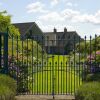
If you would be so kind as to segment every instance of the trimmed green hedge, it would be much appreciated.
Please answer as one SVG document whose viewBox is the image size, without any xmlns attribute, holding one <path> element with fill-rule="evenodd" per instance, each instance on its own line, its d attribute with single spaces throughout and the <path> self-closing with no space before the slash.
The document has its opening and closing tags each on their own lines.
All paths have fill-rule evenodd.
<svg viewBox="0 0 100 100">
<path fill-rule="evenodd" d="M 79 87 L 79 88 L 75 94 L 75 96 L 76 100 L 100 100 L 100 83 L 98 82 L 88 82 L 90 83 L 86 83 Z"/>
<path fill-rule="evenodd" d="M 11 78 L 9 76 L 0 74 L 0 100 L 14 100 L 14 98 L 16 94 L 16 84 L 15 80 L 14 80 Z"/>
</svg>

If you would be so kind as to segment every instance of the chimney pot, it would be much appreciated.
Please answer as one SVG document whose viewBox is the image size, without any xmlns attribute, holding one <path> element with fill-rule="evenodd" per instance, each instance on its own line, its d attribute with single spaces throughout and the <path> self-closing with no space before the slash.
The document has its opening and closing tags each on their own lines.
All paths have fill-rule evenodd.
<svg viewBox="0 0 100 100">
<path fill-rule="evenodd" d="M 58 32 L 57 31 L 57 30 L 54 26 L 54 33 Z"/>
<path fill-rule="evenodd" d="M 67 28 L 65 26 L 64 30 L 65 34 L 67 32 Z"/>
</svg>

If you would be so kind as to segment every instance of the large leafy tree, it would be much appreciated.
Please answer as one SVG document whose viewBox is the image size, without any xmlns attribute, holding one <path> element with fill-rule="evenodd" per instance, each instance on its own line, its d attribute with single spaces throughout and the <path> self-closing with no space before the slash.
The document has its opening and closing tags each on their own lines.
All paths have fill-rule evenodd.
<svg viewBox="0 0 100 100">
<path fill-rule="evenodd" d="M 9 36 L 10 38 L 13 33 L 14 37 L 19 36 L 20 36 L 19 30 L 14 26 L 11 24 L 11 17 L 12 16 L 8 15 L 7 11 L 4 11 L 0 12 L 0 32 L 6 32 L 8 27 L 9 31 Z"/>
</svg>

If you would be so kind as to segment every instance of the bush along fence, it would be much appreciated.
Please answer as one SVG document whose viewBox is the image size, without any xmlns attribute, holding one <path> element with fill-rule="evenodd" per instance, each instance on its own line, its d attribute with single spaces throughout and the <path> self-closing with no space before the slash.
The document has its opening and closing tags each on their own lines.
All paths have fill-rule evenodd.
<svg viewBox="0 0 100 100">
<path fill-rule="evenodd" d="M 100 36 L 95 36 L 95 38 L 90 37 L 88 40 L 86 37 L 83 39 L 79 37 L 73 36 L 75 35 L 68 37 L 70 38 L 64 38 L 64 37 L 52 39 L 48 37 L 44 36 L 33 36 L 29 39 L 22 39 L 22 40 L 18 37 L 14 37 L 13 35 L 9 39 L 8 35 L 3 35 L 7 33 L 0 33 L 0 73 L 4 73 L 9 75 L 15 79 L 17 83 L 17 94 L 26 94 L 41 95 L 39 94 L 45 95 L 43 94 L 50 95 L 61 95 L 74 94 L 78 87 L 82 84 L 85 79 L 87 74 L 92 73 L 96 73 L 100 72 Z"/>
</svg>

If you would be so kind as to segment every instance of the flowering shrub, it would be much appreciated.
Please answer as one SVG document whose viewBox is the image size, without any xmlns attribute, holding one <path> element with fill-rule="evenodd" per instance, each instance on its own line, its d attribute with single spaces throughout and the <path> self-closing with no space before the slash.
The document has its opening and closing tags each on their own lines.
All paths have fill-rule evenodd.
<svg viewBox="0 0 100 100">
<path fill-rule="evenodd" d="M 86 73 L 91 73 L 100 72 L 100 49 L 98 52 L 97 50 L 95 54 L 88 55 L 87 58 L 86 65 L 86 69 L 84 69 L 88 72 Z"/>
<path fill-rule="evenodd" d="M 27 80 L 28 75 L 26 74 L 28 74 L 28 70 L 26 66 L 24 65 L 26 64 L 22 64 L 25 62 L 22 62 L 22 55 L 19 55 L 18 58 L 14 56 L 8 56 L 8 65 L 9 75 L 14 78 L 14 79 L 18 81 L 18 85 L 17 83 L 18 87 L 17 85 L 18 89 L 17 88 L 18 92 L 22 92 L 27 90 L 27 81 L 22 81 L 24 80 L 22 79 Z"/>
<path fill-rule="evenodd" d="M 96 53 L 96 60 L 100 65 L 100 51 L 99 49 Z"/>
</svg>

